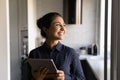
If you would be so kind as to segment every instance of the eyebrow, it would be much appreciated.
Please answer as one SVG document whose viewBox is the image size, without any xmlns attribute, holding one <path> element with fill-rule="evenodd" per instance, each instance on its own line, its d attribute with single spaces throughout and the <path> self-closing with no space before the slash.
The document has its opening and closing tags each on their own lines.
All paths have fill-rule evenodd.
<svg viewBox="0 0 120 80">
<path fill-rule="evenodd" d="M 61 23 L 59 22 L 53 22 L 53 24 L 57 23 Z"/>
<path fill-rule="evenodd" d="M 62 24 L 59 22 L 53 22 L 53 24 L 57 23 Z M 63 24 L 65 24 L 64 22 Z"/>
</svg>

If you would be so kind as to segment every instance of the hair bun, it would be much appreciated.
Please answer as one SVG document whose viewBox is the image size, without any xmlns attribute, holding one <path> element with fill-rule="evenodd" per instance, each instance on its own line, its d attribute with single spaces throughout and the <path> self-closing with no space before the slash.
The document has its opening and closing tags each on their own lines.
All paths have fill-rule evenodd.
<svg viewBox="0 0 120 80">
<path fill-rule="evenodd" d="M 43 26 L 43 19 L 41 18 L 37 20 L 37 26 L 41 29 Z"/>
</svg>

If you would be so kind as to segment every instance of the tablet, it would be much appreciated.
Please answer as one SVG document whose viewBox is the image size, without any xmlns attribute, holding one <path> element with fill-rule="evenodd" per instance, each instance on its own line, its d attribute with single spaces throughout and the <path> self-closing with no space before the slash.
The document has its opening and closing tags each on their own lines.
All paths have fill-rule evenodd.
<svg viewBox="0 0 120 80">
<path fill-rule="evenodd" d="M 57 69 L 55 64 L 54 63 L 53 59 L 28 59 L 28 63 L 30 64 L 33 69 L 37 69 L 41 67 L 46 68 L 50 71 L 48 72 L 49 74 L 54 73 L 56 73 Z"/>
</svg>

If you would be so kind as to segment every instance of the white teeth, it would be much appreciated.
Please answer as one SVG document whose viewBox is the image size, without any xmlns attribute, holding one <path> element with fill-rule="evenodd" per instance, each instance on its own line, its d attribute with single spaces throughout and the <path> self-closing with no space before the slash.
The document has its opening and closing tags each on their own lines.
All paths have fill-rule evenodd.
<svg viewBox="0 0 120 80">
<path fill-rule="evenodd" d="M 61 34 L 63 34 L 63 32 L 58 33 Z"/>
<path fill-rule="evenodd" d="M 58 34 L 60 35 L 64 35 L 64 32 L 59 32 Z"/>
</svg>

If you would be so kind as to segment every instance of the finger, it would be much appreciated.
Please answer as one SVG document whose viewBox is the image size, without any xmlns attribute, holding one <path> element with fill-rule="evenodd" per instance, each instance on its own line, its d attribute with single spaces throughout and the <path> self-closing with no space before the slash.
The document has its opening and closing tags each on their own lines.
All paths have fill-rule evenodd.
<svg viewBox="0 0 120 80">
<path fill-rule="evenodd" d="M 42 78 L 46 77 L 47 72 L 48 74 L 48 70 L 49 69 L 45 68 L 40 72 L 41 79 Z"/>
<path fill-rule="evenodd" d="M 64 71 L 61 70 L 57 70 L 57 73 L 62 73 L 63 75 Z"/>
<path fill-rule="evenodd" d="M 44 68 L 41 72 L 41 74 L 47 74 L 49 70 L 46 68 Z"/>
<path fill-rule="evenodd" d="M 58 77 L 64 77 L 64 74 L 57 74 Z"/>
<path fill-rule="evenodd" d="M 60 77 L 64 76 L 64 71 L 60 70 L 57 70 L 57 76 L 59 77 L 62 76 Z"/>
</svg>

